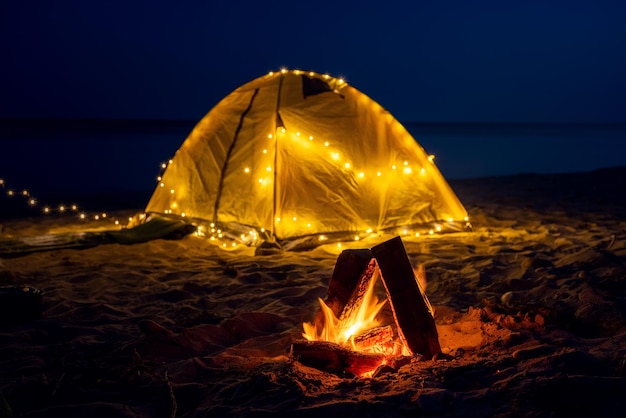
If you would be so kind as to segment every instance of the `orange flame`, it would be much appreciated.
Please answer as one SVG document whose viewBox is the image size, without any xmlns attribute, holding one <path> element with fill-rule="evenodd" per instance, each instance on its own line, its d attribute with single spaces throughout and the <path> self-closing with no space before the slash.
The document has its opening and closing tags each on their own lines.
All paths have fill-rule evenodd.
<svg viewBox="0 0 626 418">
<path fill-rule="evenodd" d="M 313 323 L 303 322 L 303 337 L 310 341 L 329 341 L 356 350 L 354 343 L 354 337 L 359 335 L 366 331 L 379 326 L 381 321 L 377 318 L 378 314 L 387 301 L 386 299 L 379 301 L 374 292 L 376 281 L 378 277 L 378 271 L 377 269 L 369 282 L 361 303 L 358 308 L 353 310 L 349 316 L 340 319 L 336 317 L 332 310 L 326 305 L 322 299 L 318 299 L 324 316 L 324 325 L 321 330 Z"/>
</svg>

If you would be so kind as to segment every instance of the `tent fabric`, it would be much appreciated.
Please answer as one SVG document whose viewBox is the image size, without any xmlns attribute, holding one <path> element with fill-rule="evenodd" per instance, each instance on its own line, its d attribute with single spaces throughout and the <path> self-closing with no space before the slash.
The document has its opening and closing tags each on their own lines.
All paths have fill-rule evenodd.
<svg viewBox="0 0 626 418">
<path fill-rule="evenodd" d="M 466 225 L 467 212 L 426 152 L 394 117 L 376 102 L 341 79 L 310 72 L 285 70 L 265 75 L 243 85 L 225 97 L 198 123 L 170 161 L 146 208 L 146 212 L 174 216 L 210 223 L 213 230 L 239 232 L 250 230 L 249 235 L 277 242 L 312 236 L 373 233 L 401 228 L 405 231 L 458 228 Z"/>
</svg>

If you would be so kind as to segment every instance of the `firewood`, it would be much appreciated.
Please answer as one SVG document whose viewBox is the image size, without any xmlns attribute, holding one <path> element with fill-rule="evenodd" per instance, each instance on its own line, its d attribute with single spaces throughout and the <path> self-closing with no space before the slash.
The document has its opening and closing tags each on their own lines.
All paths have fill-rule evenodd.
<svg viewBox="0 0 626 418">
<path fill-rule="evenodd" d="M 363 272 L 371 261 L 372 255 L 370 249 L 349 249 L 341 252 L 336 262 L 329 284 L 326 297 L 324 301 L 326 305 L 330 308 L 336 317 L 339 318 L 345 306 L 355 289 Z M 314 322 L 317 329 L 322 329 L 324 324 L 324 315 L 321 309 L 317 313 Z"/>
<path fill-rule="evenodd" d="M 378 276 L 378 271 L 375 259 L 371 259 L 366 268 L 362 272 L 358 280 L 357 281 L 353 291 L 340 314 L 338 318 L 340 322 L 352 317 L 353 313 L 358 310 L 363 302 L 365 295 L 372 280 L 377 280 Z"/>
<path fill-rule="evenodd" d="M 433 358 L 441 353 L 435 321 L 429 307 L 430 305 L 426 296 L 419 285 L 412 266 L 400 237 L 396 237 L 392 239 L 375 246 L 371 250 L 381 271 L 381 278 L 385 287 L 390 305 L 398 328 L 398 332 L 408 349 L 413 353 L 421 354 L 427 358 Z"/>
<path fill-rule="evenodd" d="M 304 341 L 293 343 L 290 350 L 291 357 L 302 364 L 311 367 L 334 374 L 343 375 L 346 373 L 357 376 L 361 376 L 369 372 L 372 372 L 386 360 L 387 356 L 383 354 L 365 353 L 361 353 L 345 348 L 335 343 L 322 341 Z"/>
<path fill-rule="evenodd" d="M 354 337 L 353 341 L 354 345 L 354 348 L 362 352 L 368 352 L 390 354 L 394 354 L 394 331 L 390 325 L 387 325 L 374 328 L 367 331 Z"/>
</svg>

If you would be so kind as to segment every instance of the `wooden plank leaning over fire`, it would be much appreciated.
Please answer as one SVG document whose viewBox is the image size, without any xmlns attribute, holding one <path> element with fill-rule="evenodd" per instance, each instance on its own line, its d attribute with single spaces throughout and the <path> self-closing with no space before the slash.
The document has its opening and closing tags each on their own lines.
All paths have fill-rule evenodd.
<svg viewBox="0 0 626 418">
<path fill-rule="evenodd" d="M 341 252 L 337 259 L 329 284 L 326 298 L 324 302 L 332 311 L 337 319 L 340 317 L 347 303 L 357 287 L 363 273 L 372 259 L 372 252 L 368 249 L 349 249 Z M 321 307 L 315 317 L 314 324 L 318 330 L 323 328 L 324 322 L 324 315 Z"/>
<path fill-rule="evenodd" d="M 400 237 L 396 237 L 371 248 L 372 253 L 377 261 L 390 305 L 398 328 L 398 332 L 407 347 L 413 353 L 421 354 L 427 358 L 433 358 L 441 353 L 437 330 L 433 316 L 429 308 L 430 305 L 425 294 L 419 285 L 412 266 Z"/>
<path fill-rule="evenodd" d="M 372 258 L 369 262 L 367 266 L 362 272 L 352 292 L 343 309 L 338 317 L 340 323 L 352 317 L 355 311 L 359 309 L 363 303 L 364 297 L 372 281 L 376 281 L 379 275 L 377 267 L 376 260 Z"/>
</svg>

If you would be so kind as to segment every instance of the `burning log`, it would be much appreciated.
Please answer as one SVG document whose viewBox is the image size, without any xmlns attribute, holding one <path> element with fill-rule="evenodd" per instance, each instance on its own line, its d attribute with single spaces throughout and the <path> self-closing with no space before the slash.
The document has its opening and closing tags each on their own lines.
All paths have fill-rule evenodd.
<svg viewBox="0 0 626 418">
<path fill-rule="evenodd" d="M 332 311 L 337 319 L 341 315 L 345 307 L 361 279 L 364 272 L 372 260 L 372 252 L 368 249 L 352 249 L 348 250 L 344 250 L 339 256 L 336 262 L 324 302 Z M 317 329 L 322 329 L 324 326 L 324 314 L 321 308 L 316 315 L 314 322 Z"/>
<path fill-rule="evenodd" d="M 294 342 L 291 347 L 290 354 L 294 359 L 305 365 L 332 373 L 341 375 L 347 373 L 358 376 L 362 376 L 372 372 L 378 367 L 384 363 L 387 357 L 385 354 L 371 353 L 362 353 L 351 350 L 331 342 L 321 341 L 307 341 L 305 342 Z"/>
<path fill-rule="evenodd" d="M 355 350 L 365 352 L 370 352 L 388 354 L 394 354 L 394 331 L 390 325 L 387 325 L 374 328 L 354 337 L 353 341 Z"/>
<path fill-rule="evenodd" d="M 375 246 L 371 250 L 381 271 L 381 275 L 398 329 L 398 333 L 408 349 L 413 353 L 417 353 L 429 358 L 433 358 L 441 353 L 436 326 L 427 297 L 416 280 L 415 273 L 399 236 Z"/>
<path fill-rule="evenodd" d="M 358 280 L 357 281 L 350 297 L 343 308 L 338 317 L 340 322 L 352 317 L 355 311 L 356 311 L 361 307 L 369 287 L 374 283 L 378 276 L 378 272 L 375 259 L 371 259 L 366 267 L 362 272 Z"/>
<path fill-rule="evenodd" d="M 326 300 L 320 302 L 320 307 L 313 324 L 305 322 L 303 336 L 310 341 L 293 343 L 290 353 L 294 359 L 306 365 L 337 374 L 349 373 L 361 376 L 371 376 L 379 366 L 397 367 L 419 357 L 434 358 L 441 353 L 437 331 L 430 304 L 417 279 L 400 237 L 396 237 L 370 249 L 346 250 L 340 254 L 331 278 Z M 379 302 L 373 289 L 380 275 L 388 299 Z M 391 316 L 384 322 L 377 316 L 386 302 L 390 305 Z"/>
</svg>

